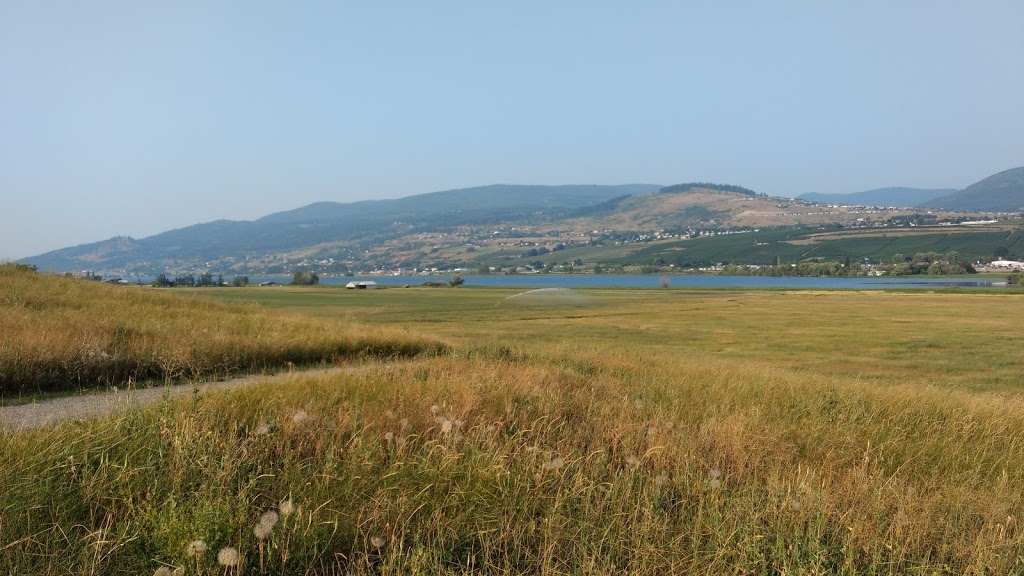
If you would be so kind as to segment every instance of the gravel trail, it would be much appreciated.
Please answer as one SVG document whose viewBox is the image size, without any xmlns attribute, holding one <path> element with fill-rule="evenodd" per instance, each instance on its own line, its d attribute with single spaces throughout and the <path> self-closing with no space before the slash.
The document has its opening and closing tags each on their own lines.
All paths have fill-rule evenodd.
<svg viewBox="0 0 1024 576">
<path fill-rule="evenodd" d="M 22 431 L 54 425 L 64 421 L 87 419 L 131 410 L 158 402 L 165 396 L 174 397 L 190 394 L 194 391 L 225 390 L 242 387 L 256 383 L 287 381 L 305 377 L 335 374 L 345 371 L 353 371 L 351 367 L 302 370 L 272 375 L 252 375 L 214 382 L 156 386 L 149 388 L 96 392 L 50 399 L 28 404 L 0 407 L 0 431 Z"/>
</svg>

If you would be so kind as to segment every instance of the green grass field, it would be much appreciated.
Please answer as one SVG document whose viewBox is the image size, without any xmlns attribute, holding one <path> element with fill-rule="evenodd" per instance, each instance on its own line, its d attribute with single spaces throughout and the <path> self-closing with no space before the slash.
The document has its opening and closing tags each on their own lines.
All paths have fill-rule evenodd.
<svg viewBox="0 0 1024 576">
<path fill-rule="evenodd" d="M 365 327 L 447 345 L 440 355 L 370 363 L 348 373 L 188 398 L 119 417 L 1 436 L 0 457 L 0 572 L 42 574 L 173 574 L 404 574 L 408 573 L 485 574 L 1024 574 L 1024 539 L 1021 534 L 1024 428 L 1024 351 L 1014 340 L 1024 317 L 1020 294 L 641 290 L 521 291 L 505 289 L 395 289 L 352 291 L 324 286 L 195 290 L 229 309 L 254 309 L 270 318 Z M 218 565 L 218 551 L 231 547 L 241 558 L 241 566 Z"/>
</svg>

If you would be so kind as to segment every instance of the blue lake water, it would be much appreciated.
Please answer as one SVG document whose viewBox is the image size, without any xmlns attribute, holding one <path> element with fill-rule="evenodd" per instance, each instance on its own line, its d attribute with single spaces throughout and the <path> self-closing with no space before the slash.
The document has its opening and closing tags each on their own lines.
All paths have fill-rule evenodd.
<svg viewBox="0 0 1024 576">
<path fill-rule="evenodd" d="M 998 278 L 937 278 L 903 277 L 839 278 L 677 275 L 662 276 L 654 275 L 577 275 L 535 274 L 531 275 L 501 275 L 463 276 L 466 286 L 498 286 L 530 288 L 564 287 L 569 288 L 658 288 L 662 278 L 667 278 L 670 286 L 680 288 L 770 288 L 793 289 L 917 289 L 970 288 L 1006 288 L 1006 281 Z M 415 286 L 428 282 L 447 282 L 450 276 L 360 276 L 356 277 L 321 277 L 320 283 L 328 285 L 343 285 L 353 281 L 371 280 L 383 286 Z M 292 277 L 253 277 L 252 282 L 274 281 L 280 283 L 289 283 Z"/>
</svg>

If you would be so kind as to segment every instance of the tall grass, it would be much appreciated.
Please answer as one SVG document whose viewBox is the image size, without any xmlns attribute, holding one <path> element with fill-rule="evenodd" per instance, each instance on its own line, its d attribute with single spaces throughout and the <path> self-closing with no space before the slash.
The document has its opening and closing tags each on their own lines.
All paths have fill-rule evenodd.
<svg viewBox="0 0 1024 576">
<path fill-rule="evenodd" d="M 398 365 L 370 365 L 363 371 L 181 400 L 123 417 L 4 437 L 0 445 L 1 571 L 11 573 L 152 573 L 161 566 L 196 574 L 416 573 L 775 574 L 1007 574 L 1024 572 L 1024 542 L 1018 524 L 1022 511 L 1024 411 L 1020 400 L 993 394 L 943 391 L 924 385 L 878 387 L 850 377 L 822 381 L 776 367 L 666 354 L 609 353 L 607 349 L 550 346 L 528 359 L 426 358 Z M 236 548 L 243 559 L 241 569 L 217 565 L 216 551 Z M 190 543 L 201 540 L 210 548 L 204 555 L 189 555 Z M 278 518 L 268 529 L 264 516 L 270 511 Z"/>
<path fill-rule="evenodd" d="M 355 326 L 330 319 L 314 319 L 266 311 L 254 306 L 224 304 L 201 298 L 188 298 L 143 287 L 110 285 L 31 272 L 11 265 L 1 265 L 0 278 L 0 398 L 36 392 L 120 384 L 132 379 L 195 379 L 297 364 L 325 362 L 358 356 L 407 356 L 443 349 L 442 345 L 395 328 Z"/>
</svg>

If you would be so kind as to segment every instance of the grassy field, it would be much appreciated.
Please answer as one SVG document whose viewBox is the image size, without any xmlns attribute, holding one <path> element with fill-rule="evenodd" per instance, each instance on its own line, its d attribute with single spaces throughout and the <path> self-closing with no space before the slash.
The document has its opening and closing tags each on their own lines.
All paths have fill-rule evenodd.
<svg viewBox="0 0 1024 576">
<path fill-rule="evenodd" d="M 1024 315 L 1019 294 L 610 290 L 521 292 L 501 289 L 395 289 L 281 288 L 196 291 L 260 313 L 390 330 L 448 344 L 445 354 L 369 364 L 355 372 L 189 398 L 121 417 L 2 436 L 0 453 L 0 571 L 15 574 L 171 574 L 444 573 L 647 574 L 1024 574 L 1024 539 L 1021 534 L 1024 428 L 1021 373 L 1024 351 L 1013 341 Z M 232 555 L 237 550 L 241 566 L 220 565 Z"/>
<path fill-rule="evenodd" d="M 301 364 L 322 363 L 362 356 L 408 356 L 435 349 L 440 345 L 411 336 L 404 331 L 380 327 L 359 326 L 292 315 L 269 314 L 255 306 L 226 305 L 207 299 L 185 298 L 179 293 L 160 292 L 145 287 L 112 285 L 36 273 L 10 265 L 0 265 L 0 402 L 42 392 L 86 389 L 149 380 L 194 380 Z"/>
</svg>

